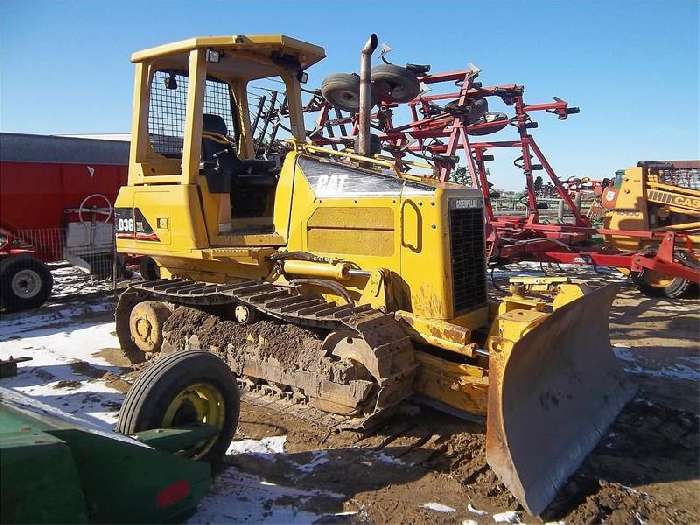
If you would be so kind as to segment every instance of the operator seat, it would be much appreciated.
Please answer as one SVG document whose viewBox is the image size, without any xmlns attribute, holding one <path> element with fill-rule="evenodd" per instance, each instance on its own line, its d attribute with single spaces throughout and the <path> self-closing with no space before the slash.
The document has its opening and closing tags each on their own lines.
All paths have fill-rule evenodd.
<svg viewBox="0 0 700 525">
<path fill-rule="evenodd" d="M 202 137 L 202 162 L 205 175 L 212 171 L 227 178 L 231 177 L 233 186 L 255 186 L 269 187 L 276 185 L 276 179 L 274 171 L 277 164 L 273 161 L 254 159 L 240 160 L 233 146 L 210 138 Z M 203 132 L 221 135 L 222 139 L 228 135 L 228 130 L 225 121 L 220 115 L 205 113 L 203 117 Z"/>
<path fill-rule="evenodd" d="M 204 113 L 203 116 L 203 132 L 213 133 L 225 136 L 228 134 L 227 126 L 223 118 L 220 115 Z M 227 145 L 208 138 L 203 138 L 202 143 L 202 161 L 204 162 L 216 160 L 215 155 L 220 153 L 227 149 Z M 237 161 L 238 159 L 234 152 L 233 155 Z"/>
<path fill-rule="evenodd" d="M 208 188 L 211 193 L 230 194 L 232 209 L 237 217 L 250 217 L 263 216 L 270 192 L 274 191 L 277 182 L 276 171 L 277 166 L 275 162 L 255 159 L 251 160 L 240 160 L 232 144 L 221 142 L 212 138 L 203 137 L 202 142 L 201 162 L 202 172 L 206 176 Z M 220 115 L 205 113 L 203 117 L 203 132 L 220 135 L 222 140 L 229 134 L 225 121 Z"/>
</svg>

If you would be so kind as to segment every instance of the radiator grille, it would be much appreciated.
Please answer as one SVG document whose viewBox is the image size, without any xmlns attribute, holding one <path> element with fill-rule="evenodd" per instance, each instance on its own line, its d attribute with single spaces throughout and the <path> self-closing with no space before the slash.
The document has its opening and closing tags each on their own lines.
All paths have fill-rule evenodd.
<svg viewBox="0 0 700 525">
<path fill-rule="evenodd" d="M 451 262 L 452 266 L 454 309 L 456 314 L 484 305 L 486 301 L 486 293 L 485 256 L 483 230 L 483 210 L 480 208 L 450 209 Z"/>
</svg>

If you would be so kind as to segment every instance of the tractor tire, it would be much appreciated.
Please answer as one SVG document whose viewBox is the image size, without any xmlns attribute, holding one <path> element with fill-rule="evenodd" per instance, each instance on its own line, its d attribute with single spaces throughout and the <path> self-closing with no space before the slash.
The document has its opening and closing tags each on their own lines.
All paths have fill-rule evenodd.
<svg viewBox="0 0 700 525">
<path fill-rule="evenodd" d="M 372 68 L 371 76 L 377 92 L 377 96 L 383 100 L 388 99 L 390 102 L 403 103 L 410 101 L 418 95 L 420 91 L 420 83 L 414 73 L 403 67 L 392 64 L 381 64 Z"/>
<path fill-rule="evenodd" d="M 692 296 L 697 287 L 692 281 L 683 279 L 679 277 L 667 279 L 660 278 L 655 272 L 645 271 L 640 272 L 630 272 L 629 277 L 639 289 L 641 293 L 650 297 L 665 297 L 671 299 L 675 299 Z M 700 263 L 695 259 L 686 255 L 685 252 L 676 252 L 675 257 L 680 260 L 686 265 L 695 269 L 700 270 Z"/>
<path fill-rule="evenodd" d="M 324 79 L 321 85 L 321 92 L 324 99 L 339 109 L 354 113 L 359 111 L 360 77 L 354 73 L 349 74 L 345 73 L 337 73 L 329 76 Z"/>
<path fill-rule="evenodd" d="M 145 256 L 140 259 L 139 264 L 139 272 L 142 278 L 149 281 L 154 280 L 160 279 L 160 268 L 153 258 Z"/>
<path fill-rule="evenodd" d="M 39 307 L 47 300 L 50 295 L 53 285 L 53 278 L 47 265 L 38 259 L 28 254 L 7 257 L 0 262 L 0 308 L 6 313 L 15 312 Z"/>
<path fill-rule="evenodd" d="M 220 462 L 229 446 L 237 428 L 240 406 L 240 397 L 234 375 L 223 361 L 213 354 L 202 351 L 185 351 L 174 353 L 155 361 L 136 381 L 128 391 L 120 410 L 116 431 L 128 435 L 152 429 L 207 423 L 219 429 L 217 435 L 188 450 L 182 451 L 184 456 L 213 463 Z"/>
<path fill-rule="evenodd" d="M 677 299 L 684 296 L 689 289 L 692 282 L 677 277 L 668 284 L 664 285 L 655 284 L 653 281 L 649 282 L 645 276 L 645 272 L 638 273 L 634 272 L 632 275 L 632 282 L 637 285 L 637 289 L 648 297 L 665 297 L 669 299 Z"/>
<path fill-rule="evenodd" d="M 641 293 L 649 297 L 665 297 L 671 299 L 675 299 L 684 296 L 692 283 L 681 278 L 674 278 L 667 284 L 659 284 L 647 276 L 647 272 L 633 272 L 630 277 Z"/>
</svg>

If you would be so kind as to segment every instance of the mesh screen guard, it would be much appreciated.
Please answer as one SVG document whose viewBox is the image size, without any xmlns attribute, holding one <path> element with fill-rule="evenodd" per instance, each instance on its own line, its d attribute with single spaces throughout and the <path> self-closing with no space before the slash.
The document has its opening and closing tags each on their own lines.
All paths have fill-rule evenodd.
<svg viewBox="0 0 700 525">
<path fill-rule="evenodd" d="M 187 95 L 189 84 L 189 79 L 186 73 L 163 70 L 158 70 L 154 74 L 151 82 L 148 117 L 148 132 L 151 144 L 155 152 L 168 157 L 181 157 L 186 115 Z M 234 122 L 234 100 L 228 84 L 220 80 L 208 77 L 206 83 L 203 110 L 204 114 L 214 114 L 220 116 L 226 124 L 229 135 L 234 134 L 237 127 Z"/>
</svg>

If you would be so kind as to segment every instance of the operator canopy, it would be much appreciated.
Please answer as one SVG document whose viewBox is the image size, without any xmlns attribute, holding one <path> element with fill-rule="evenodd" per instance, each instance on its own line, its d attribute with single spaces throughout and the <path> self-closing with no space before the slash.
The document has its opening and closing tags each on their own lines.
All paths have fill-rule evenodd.
<svg viewBox="0 0 700 525">
<path fill-rule="evenodd" d="M 188 63 L 188 52 L 195 49 L 208 49 L 207 60 L 207 71 L 209 75 L 226 77 L 235 70 L 237 78 L 243 76 L 248 79 L 254 79 L 278 75 L 280 66 L 301 71 L 325 58 L 325 51 L 321 47 L 283 35 L 232 35 L 228 36 L 218 36 L 196 37 L 139 51 L 133 54 L 131 58 L 133 63 L 147 62 L 157 59 L 159 66 L 182 70 L 186 70 Z"/>
</svg>

